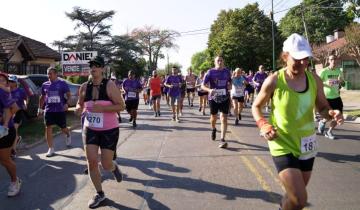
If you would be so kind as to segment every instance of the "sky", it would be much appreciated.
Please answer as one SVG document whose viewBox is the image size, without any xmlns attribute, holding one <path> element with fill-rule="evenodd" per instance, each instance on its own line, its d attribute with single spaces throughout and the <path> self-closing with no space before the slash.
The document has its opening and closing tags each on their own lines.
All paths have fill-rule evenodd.
<svg viewBox="0 0 360 210">
<path fill-rule="evenodd" d="M 265 14 L 269 14 L 271 7 L 271 0 L 164 0 L 63 0 L 59 1 L 49 0 L 11 0 L 2 2 L 2 9 L 0 13 L 0 27 L 42 42 L 53 48 L 51 44 L 54 40 L 62 40 L 69 35 L 75 34 L 74 27 L 76 24 L 66 17 L 65 12 L 71 12 L 73 7 L 78 6 L 85 9 L 106 11 L 115 10 L 116 12 L 111 21 L 113 35 L 121 35 L 130 32 L 136 28 L 141 28 L 146 25 L 161 29 L 168 29 L 183 32 L 200 30 L 192 33 L 182 33 L 181 37 L 176 38 L 175 42 L 178 47 L 176 50 L 164 50 L 163 53 L 169 56 L 169 62 L 173 63 L 177 62 L 183 66 L 183 70 L 187 68 L 191 65 L 191 59 L 192 55 L 206 49 L 209 32 L 209 28 L 216 19 L 219 12 L 223 10 L 242 8 L 249 3 L 253 3 L 258 2 L 260 9 L 264 10 Z M 302 0 L 274 0 L 275 19 L 277 23 L 287 12 L 276 13 L 299 4 Z M 166 58 L 161 60 L 158 65 L 159 68 L 164 68 L 167 62 Z"/>
</svg>

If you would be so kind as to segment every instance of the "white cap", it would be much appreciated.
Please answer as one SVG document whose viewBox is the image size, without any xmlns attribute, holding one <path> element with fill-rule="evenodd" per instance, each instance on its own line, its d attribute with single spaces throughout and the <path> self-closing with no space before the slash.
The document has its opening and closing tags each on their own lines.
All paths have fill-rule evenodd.
<svg viewBox="0 0 360 210">
<path fill-rule="evenodd" d="M 298 60 L 303 59 L 307 57 L 312 57 L 312 51 L 309 42 L 302 36 L 296 33 L 295 33 L 291 35 L 284 41 L 283 47 L 283 51 L 286 52 L 288 52 L 293 58 Z"/>
</svg>

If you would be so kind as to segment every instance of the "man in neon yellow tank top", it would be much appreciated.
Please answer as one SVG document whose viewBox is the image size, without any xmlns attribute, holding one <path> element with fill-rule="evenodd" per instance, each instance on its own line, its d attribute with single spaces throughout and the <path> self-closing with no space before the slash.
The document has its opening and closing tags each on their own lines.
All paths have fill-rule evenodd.
<svg viewBox="0 0 360 210">
<path fill-rule="evenodd" d="M 329 66 L 323 69 L 320 73 L 320 77 L 323 82 L 325 96 L 332 109 L 337 109 L 341 111 L 342 113 L 343 109 L 343 104 L 342 100 L 340 96 L 339 86 L 344 84 L 343 75 L 343 73 L 341 69 L 336 67 L 335 64 L 336 58 L 334 55 L 330 55 L 328 59 L 329 65 Z M 337 124 L 335 121 L 331 121 L 330 124 L 329 128 L 327 132 L 325 132 L 325 136 L 330 139 L 335 139 L 335 137 L 332 132 L 334 128 L 335 128 Z M 324 134 L 325 129 L 326 119 L 322 119 L 324 120 L 319 121 L 318 130 L 319 133 Z"/>
<path fill-rule="evenodd" d="M 263 137 L 268 140 L 269 148 L 279 175 L 280 179 L 284 186 L 286 192 L 282 200 L 281 209 L 288 210 L 303 209 L 307 202 L 307 197 L 306 186 L 309 181 L 314 161 L 318 147 L 314 132 L 315 126 L 313 119 L 313 109 L 316 107 L 323 117 L 329 119 L 335 119 L 337 123 L 342 123 L 343 119 L 341 112 L 338 110 L 332 110 L 327 101 L 324 94 L 322 81 L 317 75 L 305 70 L 309 63 L 309 59 L 312 55 L 311 48 L 307 40 L 303 37 L 297 34 L 291 34 L 284 43 L 282 57 L 283 61 L 286 63 L 286 67 L 280 70 L 266 79 L 252 107 L 252 113 Z M 269 122 L 263 117 L 262 109 L 266 103 L 271 98 L 272 107 Z"/>
</svg>

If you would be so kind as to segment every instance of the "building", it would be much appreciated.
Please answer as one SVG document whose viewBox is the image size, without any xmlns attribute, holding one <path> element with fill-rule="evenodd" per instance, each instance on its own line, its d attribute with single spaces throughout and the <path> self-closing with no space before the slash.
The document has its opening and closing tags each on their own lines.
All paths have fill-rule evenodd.
<svg viewBox="0 0 360 210">
<path fill-rule="evenodd" d="M 46 74 L 47 68 L 59 61 L 61 57 L 59 53 L 50 48 L 43 43 L 10 31 L 6 29 L 0 27 L 0 71 L 2 71 L 13 74 L 25 75 L 26 74 Z"/>
<path fill-rule="evenodd" d="M 330 35 L 326 37 L 326 43 L 319 46 L 314 47 L 313 52 L 314 50 L 314 55 L 316 62 L 315 68 L 318 73 L 326 66 L 329 65 L 325 62 L 327 57 L 331 54 L 336 54 L 338 62 L 335 64 L 343 69 L 344 77 L 346 84 L 345 89 L 354 89 L 360 90 L 360 68 L 357 63 L 355 58 L 347 54 L 344 50 L 344 48 L 347 44 L 344 31 L 340 30 L 335 30 L 334 35 Z"/>
</svg>

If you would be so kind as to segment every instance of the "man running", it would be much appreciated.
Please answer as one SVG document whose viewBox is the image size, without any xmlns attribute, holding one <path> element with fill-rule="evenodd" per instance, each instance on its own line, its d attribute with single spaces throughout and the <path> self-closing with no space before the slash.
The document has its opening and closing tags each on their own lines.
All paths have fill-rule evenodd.
<svg viewBox="0 0 360 210">
<path fill-rule="evenodd" d="M 150 90 L 151 99 L 153 107 L 154 112 L 154 116 L 156 117 L 160 116 L 160 109 L 161 91 L 161 86 L 162 82 L 160 77 L 158 77 L 157 72 L 155 69 L 152 73 L 152 77 L 149 79 L 148 83 Z"/>
<path fill-rule="evenodd" d="M 332 110 L 325 98 L 321 80 L 317 75 L 306 70 L 309 63 L 309 57 L 312 56 L 311 48 L 308 42 L 304 37 L 297 34 L 293 34 L 285 40 L 283 47 L 282 59 L 286 66 L 266 79 L 261 90 L 252 107 L 252 113 L 262 135 L 267 141 L 273 159 L 281 181 L 285 189 L 285 194 L 282 200 L 280 209 L 293 210 L 303 209 L 307 203 L 307 194 L 306 187 L 309 182 L 318 148 L 318 144 L 316 140 L 315 127 L 313 119 L 313 110 L 316 106 L 322 116 L 329 119 L 335 119 L 337 123 L 343 123 L 343 118 L 341 112 L 337 110 Z M 271 97 L 272 99 L 272 108 L 269 122 L 263 117 L 262 108 Z"/>
<path fill-rule="evenodd" d="M 139 102 L 139 94 L 142 90 L 142 85 L 139 80 L 138 81 L 135 77 L 135 72 L 133 71 L 129 71 L 128 74 L 128 78 L 124 80 L 123 85 L 123 89 L 125 93 L 125 99 L 126 109 L 130 116 L 129 122 L 132 122 L 133 128 L 137 128 L 136 118 L 137 120 L 137 113 Z"/>
<path fill-rule="evenodd" d="M 16 130 L 16 139 L 15 141 L 11 152 L 12 158 L 16 158 L 16 149 L 17 145 L 21 142 L 22 137 L 18 135 L 18 129 L 19 127 L 22 123 L 26 116 L 26 104 L 27 106 L 29 100 L 24 90 L 24 89 L 18 87 L 18 79 L 16 75 L 9 75 L 9 84 L 11 93 L 11 97 L 15 100 L 17 105 L 19 109 L 15 114 L 14 118 L 13 118 L 15 130 Z"/>
<path fill-rule="evenodd" d="M 222 56 L 217 56 L 215 59 L 215 68 L 209 69 L 205 77 L 201 88 L 209 93 L 209 103 L 211 115 L 210 120 L 212 130 L 211 135 L 211 139 L 214 140 L 216 139 L 216 128 L 217 114 L 220 110 L 221 114 L 220 116 L 221 124 L 221 139 L 219 145 L 220 148 L 227 148 L 227 142 L 225 141 L 225 137 L 227 129 L 227 116 L 229 112 L 230 98 L 229 90 L 231 85 L 231 74 L 230 70 L 224 67 L 224 62 Z"/>
<path fill-rule="evenodd" d="M 246 79 L 242 74 L 242 69 L 240 68 L 236 68 L 234 72 L 234 76 L 232 79 L 232 83 L 231 96 L 233 104 L 234 109 L 235 121 L 235 125 L 237 125 L 239 124 L 239 120 L 242 118 L 241 113 L 243 109 L 244 105 L 244 91 L 246 83 Z"/>
<path fill-rule="evenodd" d="M 96 208 L 101 202 L 105 200 L 105 195 L 102 188 L 100 172 L 98 166 L 98 152 L 100 147 L 101 153 L 101 164 L 104 169 L 112 172 L 117 182 L 122 182 L 122 175 L 117 165 L 112 161 L 113 159 L 119 137 L 119 128 L 117 116 L 117 112 L 124 110 L 124 103 L 120 91 L 112 81 L 106 79 L 102 76 L 104 69 L 104 58 L 97 56 L 90 60 L 90 64 L 92 79 L 89 81 L 82 84 L 79 91 L 79 99 L 76 108 L 76 113 L 82 113 L 84 122 L 83 125 L 83 134 L 82 136 L 86 155 L 90 178 L 97 192 L 95 196 L 89 200 L 88 205 L 89 208 Z"/>
<path fill-rule="evenodd" d="M 185 77 L 186 86 L 186 90 L 188 101 L 190 107 L 193 107 L 193 103 L 195 96 L 195 86 L 197 77 L 193 73 L 192 69 L 190 68 L 188 69 L 188 73 Z"/>
<path fill-rule="evenodd" d="M 66 82 L 58 79 L 57 71 L 54 67 L 50 67 L 47 69 L 47 73 L 49 80 L 43 83 L 41 89 L 41 95 L 39 100 L 39 104 L 38 115 L 42 115 L 44 112 L 45 134 L 45 138 L 49 147 L 46 157 L 50 157 L 54 156 L 55 152 L 53 144 L 53 125 L 56 125 L 60 127 L 62 132 L 65 134 L 66 138 L 65 140 L 66 146 L 70 146 L 71 142 L 71 135 L 69 130 L 66 126 L 66 115 L 65 111 L 67 111 L 68 107 L 67 101 L 64 96 L 65 94 L 68 100 L 71 96 L 70 90 Z M 41 109 L 45 106 L 45 110 Z"/>
<path fill-rule="evenodd" d="M 178 69 L 175 65 L 173 68 L 172 66 L 172 75 L 171 75 L 167 78 L 165 82 L 165 86 L 169 88 L 169 92 L 170 102 L 172 110 L 173 115 L 171 120 L 179 122 L 180 120 L 179 116 L 180 108 L 181 93 L 181 89 L 180 89 L 183 82 L 182 77 L 178 75 Z"/>
<path fill-rule="evenodd" d="M 342 70 L 336 66 L 336 58 L 333 54 L 328 57 L 329 66 L 323 69 L 320 73 L 320 77 L 323 82 L 325 96 L 332 109 L 341 110 L 339 111 L 343 112 L 343 103 L 340 94 L 339 86 L 344 84 L 344 78 Z M 337 123 L 335 120 L 331 120 L 329 128 L 325 133 L 325 137 L 326 137 L 332 140 L 336 138 L 333 134 L 332 130 L 333 131 L 337 125 Z M 319 121 L 318 129 L 319 133 L 324 134 L 327 119 L 323 119 Z"/>
</svg>

